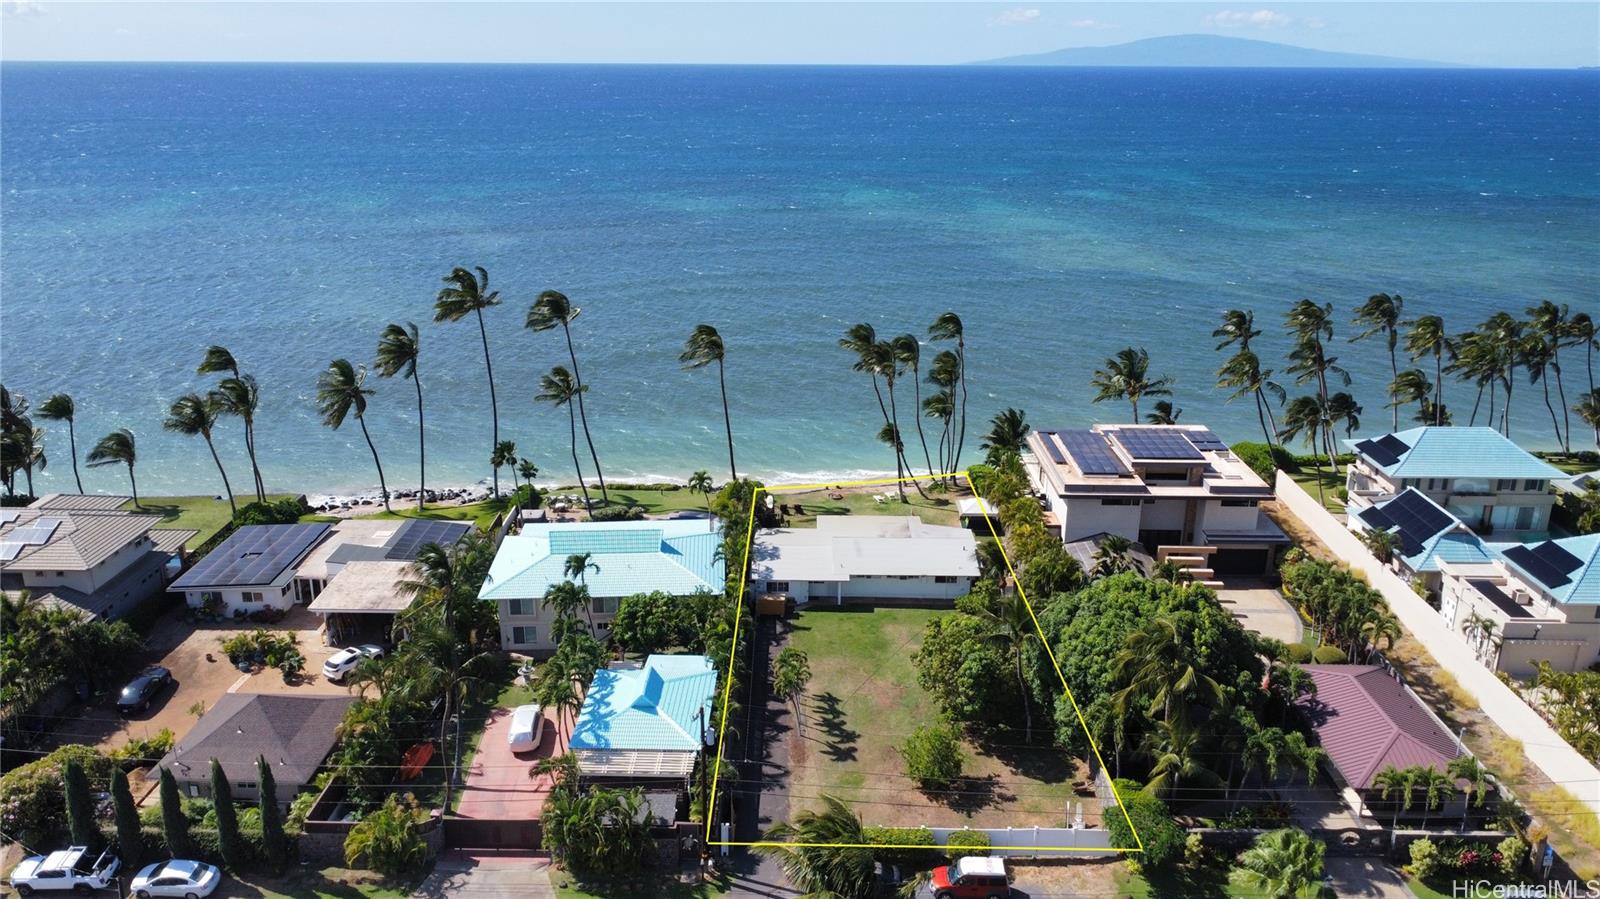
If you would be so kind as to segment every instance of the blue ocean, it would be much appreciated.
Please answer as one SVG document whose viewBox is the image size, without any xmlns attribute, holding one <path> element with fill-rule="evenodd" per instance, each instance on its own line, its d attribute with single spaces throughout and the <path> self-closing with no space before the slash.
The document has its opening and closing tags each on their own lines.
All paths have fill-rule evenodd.
<svg viewBox="0 0 1600 899">
<path fill-rule="evenodd" d="M 488 314 L 503 434 L 552 476 L 571 475 L 567 414 L 534 401 L 538 376 L 566 359 L 559 333 L 525 331 L 522 317 L 539 290 L 559 288 L 584 310 L 573 327 L 596 445 L 611 480 L 726 471 L 715 371 L 683 371 L 676 358 L 696 322 L 714 323 L 728 343 L 727 372 L 741 471 L 775 480 L 891 470 L 870 385 L 835 342 L 852 322 L 923 336 L 936 313 L 954 309 L 966 320 L 971 396 L 968 460 L 989 414 L 1014 405 L 1037 427 L 1124 419 L 1125 405 L 1091 403 L 1090 372 L 1123 345 L 1148 347 L 1155 372 L 1173 375 L 1183 421 L 1207 422 L 1230 440 L 1258 435 L 1253 408 L 1215 389 L 1212 329 L 1220 309 L 1254 307 L 1268 364 L 1283 368 L 1282 310 L 1302 296 L 1336 304 L 1342 322 L 1369 293 L 1401 293 L 1408 313 L 1440 312 L 1453 330 L 1548 299 L 1600 314 L 1600 72 L 1177 70 L 934 68 L 5 64 L 0 82 L 0 378 L 35 402 L 59 390 L 77 398 L 79 445 L 124 425 L 138 434 L 143 492 L 210 493 L 216 480 L 202 443 L 160 429 L 171 399 L 211 382 L 193 371 L 206 344 L 226 344 L 263 386 L 257 438 L 268 486 L 310 491 L 370 488 L 376 481 L 358 429 L 327 430 L 312 405 L 316 375 L 335 356 L 368 363 L 386 322 L 415 320 L 421 328 L 431 484 L 470 483 L 488 475 L 489 402 L 477 327 L 430 321 L 439 279 L 457 264 L 487 267 L 505 303 Z M 416 465 L 414 396 L 408 383 L 375 379 L 368 419 L 393 485 L 413 482 Z M 1336 353 L 1353 375 L 1365 432 L 1388 428 L 1386 350 L 1342 323 Z M 1537 447 L 1555 442 L 1537 387 L 1519 386 L 1512 420 L 1518 438 Z M 71 485 L 64 426 L 48 425 L 46 491 Z M 237 423 L 224 421 L 218 441 L 240 484 L 246 467 Z M 124 490 L 120 469 L 85 470 L 89 490 Z M 1445 399 L 1464 423 L 1473 392 L 1452 381 Z M 1583 367 L 1567 363 L 1567 394 L 1576 395 Z"/>
</svg>

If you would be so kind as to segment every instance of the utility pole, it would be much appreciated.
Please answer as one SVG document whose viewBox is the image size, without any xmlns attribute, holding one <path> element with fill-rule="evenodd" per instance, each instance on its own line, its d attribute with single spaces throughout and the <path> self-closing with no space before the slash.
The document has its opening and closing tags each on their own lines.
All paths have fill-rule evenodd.
<svg viewBox="0 0 1600 899">
<path fill-rule="evenodd" d="M 711 857 L 709 842 L 715 817 L 710 804 L 709 784 L 712 773 L 710 766 L 714 764 L 706 745 L 706 732 L 705 709 L 703 705 L 695 712 L 700 731 L 701 780 L 700 789 L 703 813 L 706 825 L 705 838 L 701 840 L 700 869 L 702 880 L 706 875 Z"/>
</svg>

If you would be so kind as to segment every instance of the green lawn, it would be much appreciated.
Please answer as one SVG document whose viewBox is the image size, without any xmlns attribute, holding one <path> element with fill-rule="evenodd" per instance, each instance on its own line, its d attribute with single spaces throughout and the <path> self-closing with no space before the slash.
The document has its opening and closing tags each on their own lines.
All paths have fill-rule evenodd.
<svg viewBox="0 0 1600 899">
<path fill-rule="evenodd" d="M 1338 491 L 1345 486 L 1345 478 L 1342 468 L 1340 474 L 1336 475 L 1325 466 L 1320 472 L 1308 465 L 1303 465 L 1299 472 L 1290 474 L 1291 478 L 1302 487 L 1314 498 L 1318 495 L 1318 483 L 1320 479 L 1322 489 L 1324 506 L 1331 512 L 1338 514 L 1345 514 L 1345 504 L 1339 499 Z"/>
<path fill-rule="evenodd" d="M 221 895 L 266 899 L 403 899 L 411 894 L 414 884 L 385 882 L 371 871 L 353 870 L 334 867 L 319 869 L 306 867 L 291 871 L 281 878 L 250 875 L 240 878 L 230 874 L 222 888 Z"/>
<path fill-rule="evenodd" d="M 211 495 L 199 496 L 165 496 L 141 497 L 141 505 L 144 511 L 162 515 L 160 527 L 174 529 L 195 529 L 199 532 L 186 543 L 186 548 L 193 549 L 203 544 L 230 522 L 231 511 L 225 498 L 220 500 Z M 269 502 L 290 498 L 288 494 L 268 495 Z M 249 496 L 237 496 L 236 501 L 241 507 L 250 501 Z M 134 509 L 130 500 L 123 508 Z"/>
<path fill-rule="evenodd" d="M 928 620 L 952 612 L 926 609 L 812 609 L 803 611 L 796 620 L 789 644 L 807 653 L 813 674 L 804 703 L 804 733 L 792 734 L 789 785 L 793 809 L 818 805 L 821 794 L 835 795 L 853 804 L 869 824 L 900 826 L 968 823 L 977 826 L 1061 825 L 1074 798 L 1074 760 L 1060 750 L 1007 748 L 1003 757 L 987 754 L 968 740 L 966 776 L 957 793 L 929 796 L 900 774 L 905 767 L 896 747 L 918 726 L 937 721 L 937 706 L 918 684 L 912 657 Z M 1095 808 L 1093 799 L 1085 799 L 1086 811 Z"/>
<path fill-rule="evenodd" d="M 506 505 L 504 499 L 461 505 L 428 507 L 419 511 L 411 500 L 391 500 L 392 511 L 378 511 L 356 517 L 368 519 L 384 519 L 393 520 L 410 518 L 436 520 L 471 521 L 480 529 L 488 529 L 495 517 L 505 511 Z M 316 515 L 302 516 L 302 521 L 330 522 L 339 520 L 336 516 Z"/>
<path fill-rule="evenodd" d="M 659 873 L 635 879 L 606 883 L 579 884 L 566 872 L 558 867 L 551 867 L 550 876 L 557 899 L 645 899 L 711 899 L 725 894 L 731 886 L 725 874 L 708 883 L 685 884 L 672 877 Z"/>
</svg>

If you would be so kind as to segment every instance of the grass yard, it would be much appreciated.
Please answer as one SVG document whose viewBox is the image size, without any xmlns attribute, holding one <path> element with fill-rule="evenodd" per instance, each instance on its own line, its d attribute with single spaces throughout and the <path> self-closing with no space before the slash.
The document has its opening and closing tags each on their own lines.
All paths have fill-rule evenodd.
<svg viewBox="0 0 1600 899">
<path fill-rule="evenodd" d="M 1318 496 L 1318 484 L 1320 479 L 1324 506 L 1327 510 L 1337 515 L 1342 515 L 1346 512 L 1344 502 L 1339 499 L 1338 491 L 1345 486 L 1345 477 L 1342 471 L 1337 475 L 1325 467 L 1320 471 L 1308 465 L 1303 465 L 1298 472 L 1290 474 L 1290 477 L 1314 498 Z"/>
<path fill-rule="evenodd" d="M 804 732 L 790 731 L 789 792 L 792 812 L 802 807 L 818 807 L 823 794 L 835 795 L 851 803 L 869 825 L 1063 826 L 1074 795 L 1075 761 L 1059 750 L 994 747 L 987 755 L 969 740 L 965 780 L 949 793 L 930 796 L 903 775 L 904 763 L 897 750 L 914 728 L 937 720 L 937 706 L 918 684 L 912 659 L 927 621 L 948 611 L 921 609 L 847 609 L 808 609 L 796 618 L 789 644 L 808 653 L 813 676 L 802 704 Z M 1083 797 L 1086 819 L 1098 820 L 1097 804 L 1092 795 Z"/>
<path fill-rule="evenodd" d="M 212 495 L 198 496 L 167 496 L 141 497 L 141 505 L 144 511 L 162 515 L 160 527 L 174 529 L 195 529 L 199 532 L 186 543 L 186 548 L 193 549 L 203 544 L 231 521 L 231 510 L 225 498 L 219 500 Z M 290 494 L 273 494 L 268 496 L 269 502 L 291 498 Z M 249 496 L 240 495 L 235 498 L 240 508 L 251 501 Z M 135 509 L 131 500 L 121 507 L 127 510 Z"/>
<path fill-rule="evenodd" d="M 930 492 L 925 500 L 908 485 L 906 504 L 899 503 L 898 498 L 882 503 L 877 502 L 871 493 L 843 492 L 843 499 L 831 499 L 827 490 L 795 492 L 778 489 L 773 491 L 774 503 L 793 506 L 798 503 L 806 511 L 804 515 L 790 517 L 790 524 L 797 526 L 809 526 L 814 524 L 818 515 L 916 515 L 928 524 L 953 526 L 959 522 L 954 495 Z M 893 484 L 877 488 L 877 493 L 894 492 Z"/>
<path fill-rule="evenodd" d="M 713 899 L 727 893 L 731 885 L 725 874 L 712 881 L 703 883 L 682 883 L 677 878 L 662 872 L 653 872 L 636 879 L 604 883 L 579 883 L 557 865 L 550 868 L 550 876 L 557 899 Z"/>
<path fill-rule="evenodd" d="M 373 872 L 332 867 L 320 869 L 305 867 L 289 872 L 280 878 L 250 875 L 240 879 L 229 873 L 218 895 L 256 899 L 403 899 L 410 896 L 415 884 L 388 882 Z"/>
</svg>

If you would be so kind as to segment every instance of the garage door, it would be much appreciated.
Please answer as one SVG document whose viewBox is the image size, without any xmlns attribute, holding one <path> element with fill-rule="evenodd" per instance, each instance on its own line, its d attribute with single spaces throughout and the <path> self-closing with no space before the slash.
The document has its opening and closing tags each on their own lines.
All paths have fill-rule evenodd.
<svg viewBox="0 0 1600 899">
<path fill-rule="evenodd" d="M 1212 568 L 1217 576 L 1236 575 L 1260 575 L 1265 573 L 1268 561 L 1269 549 L 1219 549 L 1212 557 Z"/>
</svg>

